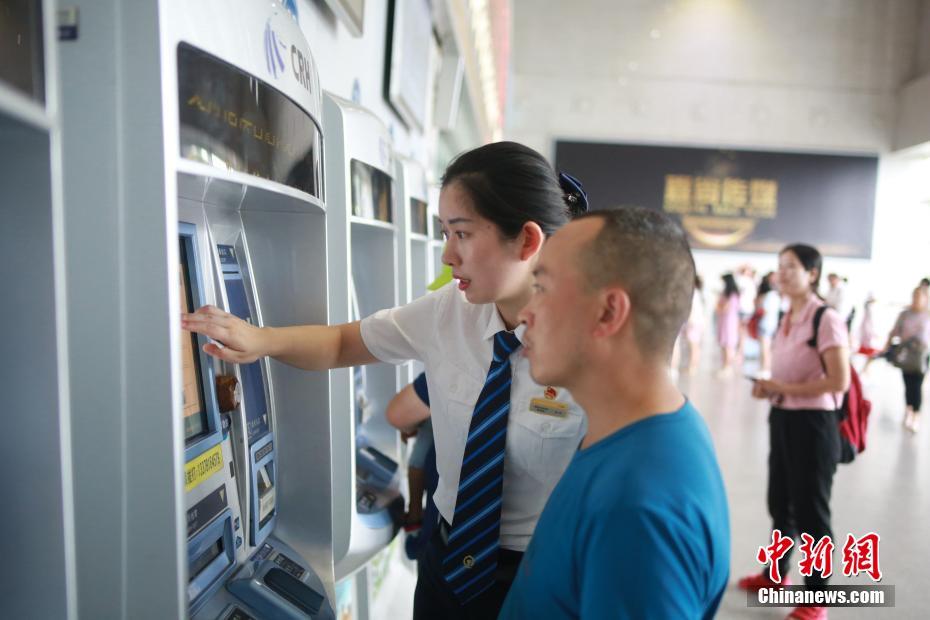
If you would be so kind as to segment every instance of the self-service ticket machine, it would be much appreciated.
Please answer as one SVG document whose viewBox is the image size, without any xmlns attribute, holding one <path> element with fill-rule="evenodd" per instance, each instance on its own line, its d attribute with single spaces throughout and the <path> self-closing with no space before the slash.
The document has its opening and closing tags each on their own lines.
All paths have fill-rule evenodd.
<svg viewBox="0 0 930 620">
<path fill-rule="evenodd" d="M 323 199 L 321 97 L 315 65 L 300 29 L 287 11 L 273 4 L 244 3 L 232 12 L 223 0 L 190 3 L 178 0 L 166 3 L 163 21 L 165 90 L 175 92 L 174 105 L 166 107 L 167 152 L 176 175 L 181 312 L 212 303 L 256 325 L 327 323 L 326 212 Z M 327 373 L 306 373 L 266 359 L 239 366 L 219 363 L 202 353 L 205 338 L 181 332 L 185 477 L 189 613 L 196 618 L 332 618 L 333 581 L 330 487 L 329 385 Z"/>
<path fill-rule="evenodd" d="M 221 418 L 216 393 L 215 372 L 212 362 L 201 350 L 203 339 L 193 334 L 181 334 L 182 401 L 181 414 L 184 432 L 184 480 L 187 533 L 187 553 L 189 577 L 187 590 L 190 610 L 196 612 L 235 569 L 242 545 L 240 509 L 234 475 L 228 417 Z M 183 222 L 178 225 L 178 280 L 180 312 L 191 312 L 216 294 L 211 288 L 209 295 L 204 276 L 209 273 L 210 265 L 206 235 L 198 232 L 197 223 Z"/>
<path fill-rule="evenodd" d="M 401 275 L 401 300 L 404 304 L 428 293 L 427 286 L 430 281 L 430 259 L 429 254 L 430 214 L 426 174 L 421 165 L 415 161 L 404 157 L 396 157 L 396 195 L 395 202 L 398 206 L 398 228 L 403 244 L 408 249 L 400 253 L 399 268 Z"/>
<path fill-rule="evenodd" d="M 407 303 L 428 293 L 427 286 L 432 280 L 431 275 L 430 239 L 429 234 L 430 221 L 426 175 L 422 166 L 412 159 L 399 156 L 395 158 L 396 165 L 395 202 L 397 213 L 397 231 L 400 250 L 398 264 L 400 303 Z M 422 362 L 416 361 L 407 365 L 410 374 L 404 374 L 404 381 L 412 381 L 423 369 Z"/>
<path fill-rule="evenodd" d="M 429 231 L 430 239 L 429 245 L 430 249 L 430 272 L 431 281 L 440 275 L 443 269 L 442 254 L 445 243 L 438 211 L 439 193 L 439 188 L 430 188 L 429 213 L 429 217 L 430 227 Z"/>
<path fill-rule="evenodd" d="M 64 222 L 68 313 L 36 301 L 44 333 L 31 344 L 44 350 L 56 322 L 67 319 L 75 354 L 65 357 L 77 423 L 68 428 L 72 441 L 42 434 L 42 439 L 71 449 L 61 475 L 73 476 L 74 525 L 50 528 L 51 516 L 37 517 L 35 529 L 49 545 L 59 533 L 74 540 L 69 609 L 41 617 L 331 618 L 333 590 L 329 373 L 307 373 L 268 360 L 239 368 L 202 355 L 203 339 L 181 331 L 180 314 L 207 302 L 263 325 L 328 322 L 326 215 L 323 187 L 322 106 L 316 67 L 300 29 L 282 3 L 247 0 L 161 0 L 157 2 L 85 3 L 62 14 L 61 83 L 62 170 L 68 206 Z M 45 382 L 32 399 L 32 411 L 45 406 L 56 380 L 43 363 L 29 366 Z M 54 565 L 23 573 L 39 589 L 60 582 Z M 2 170 L 47 193 L 52 188 L 12 166 Z M 22 210 L 39 223 L 41 212 L 34 201 L 22 200 Z M 38 240 L 20 230 L 20 244 L 40 246 Z M 13 143 L 19 160 L 32 155 L 23 144 Z M 10 176 L 14 199 L 24 196 Z M 51 288 L 52 275 L 33 280 Z M 28 550 L 46 562 L 42 546 Z M 54 15 L 54 3 L 44 2 L 45 15 Z M 34 256 L 24 252 L 12 269 Z M 69 515 L 66 509 L 33 512 Z M 5 97 L 0 88 L 0 128 Z M 44 30 L 56 40 L 53 22 Z"/>
<path fill-rule="evenodd" d="M 393 189 L 394 166 L 390 139 L 386 128 L 374 115 L 360 106 L 326 93 L 323 102 L 324 112 L 330 280 L 330 322 L 341 323 L 359 319 L 398 303 L 396 212 Z M 384 419 L 385 408 L 400 386 L 400 370 L 391 365 L 379 363 L 360 368 L 332 371 L 333 547 L 337 580 L 350 575 L 391 542 L 397 530 L 404 506 L 399 487 L 402 472 L 399 466 L 400 446 L 399 435 Z"/>
</svg>

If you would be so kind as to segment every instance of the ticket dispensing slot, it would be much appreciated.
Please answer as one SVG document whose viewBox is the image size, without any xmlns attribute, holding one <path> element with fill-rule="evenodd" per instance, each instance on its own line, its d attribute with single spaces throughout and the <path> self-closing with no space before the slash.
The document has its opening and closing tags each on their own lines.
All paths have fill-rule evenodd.
<svg viewBox="0 0 930 620">
<path fill-rule="evenodd" d="M 240 540 L 234 539 L 234 516 L 230 509 L 231 500 L 226 482 L 229 476 L 224 455 L 224 434 L 220 419 L 212 365 L 202 351 L 203 337 L 182 331 L 181 342 L 183 387 L 182 408 L 185 444 L 184 480 L 187 509 L 188 561 L 189 580 L 188 587 L 189 608 L 192 614 L 219 588 L 235 566 L 235 549 Z M 197 226 L 182 222 L 179 226 L 179 279 L 181 312 L 192 312 L 205 302 L 202 275 L 198 258 Z"/>
<path fill-rule="evenodd" d="M 249 503 L 249 545 L 258 547 L 274 528 L 276 520 L 275 484 L 276 466 L 274 439 L 271 430 L 265 376 L 261 360 L 252 363 L 239 365 L 243 396 L 241 405 L 244 409 L 249 458 L 248 471 L 251 488 Z M 248 293 L 238 256 L 245 254 L 240 246 L 239 251 L 232 245 L 217 245 L 230 312 L 249 323 L 256 324 L 254 306 Z"/>
<path fill-rule="evenodd" d="M 228 508 L 198 534 L 189 539 L 188 546 L 189 574 L 188 591 L 191 613 L 195 612 L 212 586 L 228 573 L 235 563 L 235 553 L 233 543 L 233 531 L 232 516 Z"/>
</svg>

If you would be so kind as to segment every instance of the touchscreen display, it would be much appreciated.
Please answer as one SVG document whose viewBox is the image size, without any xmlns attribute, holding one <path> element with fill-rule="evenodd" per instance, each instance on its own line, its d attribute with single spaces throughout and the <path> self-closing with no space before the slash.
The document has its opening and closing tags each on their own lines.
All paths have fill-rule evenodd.
<svg viewBox="0 0 930 620">
<path fill-rule="evenodd" d="M 411 232 L 426 235 L 428 234 L 428 205 L 424 202 L 411 197 L 410 202 L 410 226 Z"/>
<path fill-rule="evenodd" d="M 181 344 L 183 387 L 183 402 L 182 409 L 184 420 L 184 434 L 186 443 L 208 431 L 200 363 L 199 348 L 196 335 L 192 333 L 182 332 Z M 188 250 L 189 241 L 184 237 L 180 237 L 180 246 L 179 280 L 180 286 L 180 308 L 182 313 L 194 312 L 194 299 L 191 287 Z"/>
<path fill-rule="evenodd" d="M 243 400 L 245 405 L 247 437 L 250 445 L 267 434 L 270 430 L 263 369 L 261 363 L 257 361 L 239 366 L 243 385 Z M 224 272 L 224 280 L 230 312 L 249 323 L 254 324 L 253 318 L 235 250 L 232 245 L 217 245 Z"/>
<path fill-rule="evenodd" d="M 350 163 L 351 183 L 352 215 L 387 222 L 393 222 L 392 178 L 384 172 L 354 159 Z"/>
</svg>

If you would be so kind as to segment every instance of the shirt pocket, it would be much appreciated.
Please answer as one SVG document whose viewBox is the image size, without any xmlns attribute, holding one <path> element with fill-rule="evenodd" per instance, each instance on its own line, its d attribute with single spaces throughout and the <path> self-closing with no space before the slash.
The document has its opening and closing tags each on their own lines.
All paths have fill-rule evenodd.
<svg viewBox="0 0 930 620">
<path fill-rule="evenodd" d="M 526 399 L 519 403 L 519 411 L 511 413 L 514 424 L 510 425 L 509 432 L 514 434 L 511 445 L 514 458 L 530 476 L 542 483 L 554 486 L 565 470 L 577 450 L 586 429 L 586 421 L 583 413 L 577 405 L 570 403 L 565 418 L 536 413 L 529 409 L 530 400 Z"/>
<path fill-rule="evenodd" d="M 468 432 L 474 407 L 484 384 L 451 362 L 445 361 L 439 365 L 439 379 L 438 384 L 443 392 L 440 396 L 445 403 L 445 408 L 446 421 L 455 439 L 456 444 L 464 445 Z"/>
</svg>

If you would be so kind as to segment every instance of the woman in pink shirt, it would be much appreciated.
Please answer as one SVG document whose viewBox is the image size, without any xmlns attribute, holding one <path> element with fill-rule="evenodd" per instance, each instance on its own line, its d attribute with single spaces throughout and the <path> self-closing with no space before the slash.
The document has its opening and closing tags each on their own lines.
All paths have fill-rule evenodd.
<svg viewBox="0 0 930 620">
<path fill-rule="evenodd" d="M 777 328 L 772 345 L 772 376 L 770 380 L 756 380 L 753 384 L 753 397 L 771 400 L 768 503 L 773 529 L 795 540 L 795 546 L 801 545 L 800 534 L 807 533 L 818 542 L 824 535 L 832 538 L 830 504 L 833 478 L 840 453 L 839 422 L 836 411 L 849 384 L 848 329 L 835 310 L 829 308 L 823 313 L 818 332 L 816 350 L 812 346 L 814 313 L 824 303 L 817 293 L 822 267 L 822 258 L 816 248 L 796 243 L 783 249 L 779 255 L 778 282 L 781 293 L 790 300 L 790 309 Z M 772 586 L 767 569 L 761 574 L 754 574 L 740 580 L 739 587 L 749 590 Z M 818 607 L 798 607 L 787 617 L 798 619 L 821 619 L 827 617 L 826 609 Z M 815 570 L 804 582 L 811 589 L 827 582 Z M 789 568 L 789 553 L 779 560 L 780 575 L 786 575 Z"/>
</svg>

